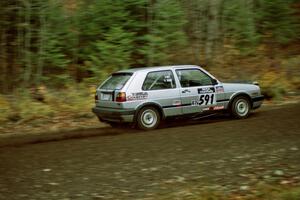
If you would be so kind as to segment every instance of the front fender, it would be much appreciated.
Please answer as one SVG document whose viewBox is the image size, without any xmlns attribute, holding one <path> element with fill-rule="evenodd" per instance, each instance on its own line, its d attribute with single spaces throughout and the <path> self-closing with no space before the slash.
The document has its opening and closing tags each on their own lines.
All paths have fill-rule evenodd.
<svg viewBox="0 0 300 200">
<path fill-rule="evenodd" d="M 245 91 L 238 91 L 240 92 L 233 93 L 230 97 L 228 105 L 228 108 L 230 108 L 232 104 L 234 99 L 239 96 L 243 96 L 247 98 L 251 104 L 251 108 L 253 106 L 253 102 L 251 96 Z"/>
</svg>

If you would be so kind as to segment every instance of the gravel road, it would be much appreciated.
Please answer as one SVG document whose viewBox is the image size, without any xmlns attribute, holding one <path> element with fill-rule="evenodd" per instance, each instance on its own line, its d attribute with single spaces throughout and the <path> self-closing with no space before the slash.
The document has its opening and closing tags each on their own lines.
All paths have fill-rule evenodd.
<svg viewBox="0 0 300 200">
<path fill-rule="evenodd" d="M 126 130 L 121 134 L 111 134 L 103 136 L 75 139 L 26 145 L 15 147 L 0 148 L 0 199 L 66 199 L 155 199 L 159 196 L 177 192 L 184 188 L 210 188 L 230 192 L 242 190 L 246 191 L 254 185 L 260 182 L 300 185 L 300 103 L 277 108 L 256 110 L 247 120 L 232 120 L 226 117 L 213 117 L 209 119 L 196 121 L 178 121 L 172 122 L 157 130 L 145 132 Z"/>
</svg>

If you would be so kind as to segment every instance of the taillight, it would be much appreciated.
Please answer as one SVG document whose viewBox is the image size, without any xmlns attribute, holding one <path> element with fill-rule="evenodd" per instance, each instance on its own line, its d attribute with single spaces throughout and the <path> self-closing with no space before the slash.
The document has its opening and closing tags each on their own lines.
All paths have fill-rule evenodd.
<svg viewBox="0 0 300 200">
<path fill-rule="evenodd" d="M 125 102 L 126 100 L 126 93 L 124 92 L 119 92 L 116 97 L 116 102 Z"/>
</svg>

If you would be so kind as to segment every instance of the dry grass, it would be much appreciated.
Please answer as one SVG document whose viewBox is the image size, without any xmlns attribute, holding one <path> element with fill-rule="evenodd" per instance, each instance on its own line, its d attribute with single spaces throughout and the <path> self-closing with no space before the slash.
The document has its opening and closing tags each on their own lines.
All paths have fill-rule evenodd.
<svg viewBox="0 0 300 200">
<path fill-rule="evenodd" d="M 23 119 L 27 119 L 45 117 L 52 117 L 62 115 L 72 115 L 76 116 L 85 114 L 86 113 L 90 113 L 91 108 L 94 104 L 94 96 L 95 88 L 90 88 L 79 85 L 77 87 L 71 86 L 62 90 L 51 90 L 43 86 L 33 91 L 27 91 L 20 93 L 16 93 L 13 97 L 13 99 L 7 100 L 10 105 L 12 112 L 16 112 Z"/>
</svg>

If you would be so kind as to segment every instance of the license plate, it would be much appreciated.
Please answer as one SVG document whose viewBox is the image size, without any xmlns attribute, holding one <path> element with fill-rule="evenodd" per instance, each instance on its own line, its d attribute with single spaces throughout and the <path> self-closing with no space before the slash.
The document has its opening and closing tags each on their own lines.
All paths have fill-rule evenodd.
<svg viewBox="0 0 300 200">
<path fill-rule="evenodd" d="M 109 94 L 101 93 L 101 98 L 99 99 L 104 100 L 106 101 L 111 100 L 111 94 Z"/>
</svg>

